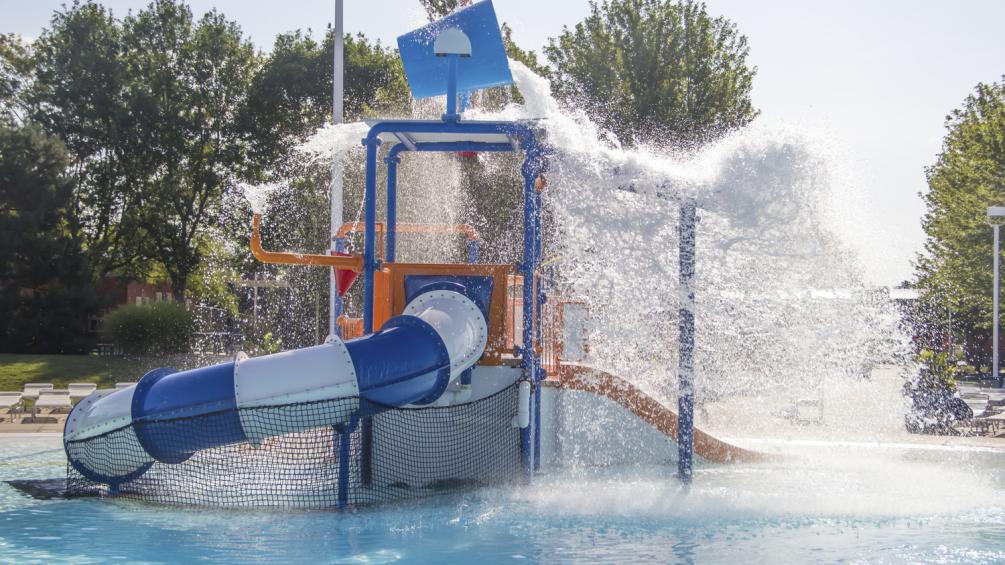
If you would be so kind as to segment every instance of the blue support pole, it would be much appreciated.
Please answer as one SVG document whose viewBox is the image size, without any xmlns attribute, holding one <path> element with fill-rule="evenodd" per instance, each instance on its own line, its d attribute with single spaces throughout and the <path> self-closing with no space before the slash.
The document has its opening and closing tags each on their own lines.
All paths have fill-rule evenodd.
<svg viewBox="0 0 1005 565">
<path fill-rule="evenodd" d="M 348 499 L 350 466 L 349 463 L 350 457 L 351 435 L 355 430 L 358 423 L 358 415 L 353 415 L 348 426 L 342 431 L 333 428 L 334 435 L 339 438 L 339 450 L 337 454 L 339 469 L 337 491 L 338 500 L 337 501 L 338 508 L 343 509 L 348 505 Z"/>
<path fill-rule="evenodd" d="M 522 337 L 523 367 L 528 378 L 536 381 L 536 357 L 534 347 L 534 274 L 536 267 L 535 255 L 536 243 L 536 227 L 535 216 L 537 212 L 533 182 L 536 176 L 533 165 L 525 162 L 524 171 L 524 259 L 520 269 L 523 279 Z M 531 482 L 534 466 L 534 451 L 531 426 L 521 429 L 521 449 L 524 478 L 527 483 Z M 528 152 L 528 162 L 532 158 Z"/>
<path fill-rule="evenodd" d="M 397 166 L 400 160 L 397 156 L 397 151 L 385 158 L 387 165 L 387 213 L 385 237 L 385 261 L 394 263 L 396 255 L 396 188 Z"/>
<path fill-rule="evenodd" d="M 380 144 L 380 139 L 369 135 L 364 141 L 367 152 L 366 156 L 365 173 L 366 178 L 364 199 L 365 207 L 364 260 L 363 323 L 364 334 L 373 333 L 373 322 L 375 258 L 376 202 L 377 151 Z"/>
<path fill-rule="evenodd" d="M 534 426 L 534 471 L 540 470 L 540 457 L 541 435 L 540 425 L 541 415 L 541 384 L 545 375 L 545 369 L 540 365 L 539 360 L 535 367 L 535 381 L 533 414 Z M 534 205 L 535 209 L 534 220 L 534 262 L 536 273 L 542 254 L 541 209 L 541 192 L 535 188 L 534 193 Z M 542 278 L 539 273 L 535 280 L 536 312 L 536 342 L 540 344 L 542 335 L 542 320 L 543 306 L 546 298 L 543 291 Z"/>
<path fill-rule="evenodd" d="M 540 196 L 533 185 L 540 172 L 542 156 L 540 149 L 531 137 L 525 148 L 526 158 L 522 170 L 524 181 L 524 259 L 520 269 L 523 279 L 523 313 L 522 343 L 523 364 L 527 377 L 532 380 L 535 389 L 533 397 L 533 425 L 521 430 L 521 443 L 525 479 L 529 484 L 534 470 L 539 468 L 540 434 L 540 362 L 534 345 L 540 326 L 538 316 L 540 312 L 535 303 L 537 299 L 535 275 L 539 261 L 540 247 Z"/>
<path fill-rule="evenodd" d="M 678 438 L 678 476 L 683 485 L 689 485 L 693 475 L 693 450 L 694 446 L 693 427 L 694 388 L 693 379 L 694 325 L 694 284 L 695 272 L 696 204 L 694 200 L 686 200 L 680 204 L 678 232 L 679 242 L 679 282 L 683 301 L 679 310 L 679 396 L 678 411 L 679 415 Z"/>
<path fill-rule="evenodd" d="M 446 55 L 448 59 L 448 76 L 446 100 L 446 112 L 443 116 L 444 121 L 458 121 L 460 117 L 457 112 L 457 71 L 459 55 L 450 54 Z"/>
</svg>

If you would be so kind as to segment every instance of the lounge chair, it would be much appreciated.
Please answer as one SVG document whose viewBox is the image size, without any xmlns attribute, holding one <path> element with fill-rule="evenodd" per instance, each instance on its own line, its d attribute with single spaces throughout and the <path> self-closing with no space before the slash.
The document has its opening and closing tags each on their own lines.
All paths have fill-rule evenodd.
<svg viewBox="0 0 1005 565">
<path fill-rule="evenodd" d="M 115 389 L 118 390 L 129 388 L 136 385 L 138 383 L 134 382 L 116 382 L 115 385 Z"/>
<path fill-rule="evenodd" d="M 11 421 L 13 422 L 14 417 L 19 409 L 23 408 L 22 392 L 18 392 L 0 392 L 0 409 L 6 408 L 8 413 L 11 415 Z M 0 420 L 2 420 L 2 416 L 0 416 Z"/>
<path fill-rule="evenodd" d="M 41 391 L 52 391 L 54 388 L 53 384 L 49 383 L 25 383 L 23 391 L 23 398 L 32 400 L 37 399 Z"/>
<path fill-rule="evenodd" d="M 93 383 L 71 383 L 67 386 L 71 402 L 83 399 L 85 398 L 97 390 L 97 385 Z"/>
<path fill-rule="evenodd" d="M 988 416 L 980 419 L 990 427 L 993 433 L 993 435 L 997 435 L 999 431 L 1002 424 L 1005 424 L 1005 413 L 1001 413 Z"/>
<path fill-rule="evenodd" d="M 1005 392 L 996 392 L 988 392 L 988 402 L 994 406 L 1005 406 Z"/>
<path fill-rule="evenodd" d="M 963 398 L 964 402 L 971 408 L 975 416 L 979 416 L 983 414 L 987 409 L 988 405 L 988 400 L 985 398 L 981 399 L 977 398 Z"/>
<path fill-rule="evenodd" d="M 58 410 L 65 409 L 68 411 L 72 408 L 72 404 L 70 400 L 70 393 L 66 390 L 58 391 L 42 391 L 33 405 L 33 418 L 37 417 L 38 408 L 46 408 L 50 410 L 50 413 L 54 413 Z"/>
</svg>

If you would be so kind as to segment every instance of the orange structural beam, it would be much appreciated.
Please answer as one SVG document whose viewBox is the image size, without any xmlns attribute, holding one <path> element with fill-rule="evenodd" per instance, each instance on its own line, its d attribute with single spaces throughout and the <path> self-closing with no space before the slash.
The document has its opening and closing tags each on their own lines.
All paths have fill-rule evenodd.
<svg viewBox="0 0 1005 565">
<path fill-rule="evenodd" d="M 261 262 L 273 264 L 304 265 L 322 266 L 357 272 L 363 271 L 363 259 L 361 255 L 341 256 L 335 256 L 319 254 L 308 254 L 293 252 L 276 252 L 263 250 L 260 233 L 261 217 L 258 213 L 253 216 L 252 232 L 250 240 L 250 246 L 253 256 Z"/>
<path fill-rule="evenodd" d="M 441 224 L 397 224 L 395 231 L 399 233 L 421 233 L 436 234 L 455 233 L 463 235 L 470 241 L 481 239 L 473 226 L 466 224 L 447 225 Z M 342 225 L 337 233 L 337 237 L 345 237 L 351 232 L 355 231 L 362 232 L 365 226 L 362 222 L 350 222 Z M 383 237 L 385 230 L 385 225 L 379 222 L 375 224 L 379 237 Z"/>
</svg>

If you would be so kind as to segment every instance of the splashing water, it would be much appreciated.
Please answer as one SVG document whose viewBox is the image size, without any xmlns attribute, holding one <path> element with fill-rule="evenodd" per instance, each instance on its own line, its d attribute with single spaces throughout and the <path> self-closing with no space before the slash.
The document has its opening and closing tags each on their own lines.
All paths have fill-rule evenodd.
<svg viewBox="0 0 1005 565">
<path fill-rule="evenodd" d="M 269 199 L 282 187 L 279 183 L 264 183 L 260 184 L 240 183 L 239 188 L 243 196 L 250 206 L 252 212 L 256 214 L 263 214 L 267 211 Z"/>
<path fill-rule="evenodd" d="M 295 148 L 297 152 L 304 156 L 311 162 L 330 163 L 340 158 L 344 158 L 353 149 L 359 148 L 360 142 L 368 133 L 370 127 L 364 122 L 349 122 L 340 124 L 328 124 L 320 128 L 307 140 Z"/>
<path fill-rule="evenodd" d="M 678 309 L 681 303 L 678 283 L 677 212 L 679 199 L 693 198 L 698 205 L 695 365 L 699 424 L 737 434 L 790 433 L 793 406 L 802 399 L 822 405 L 823 424 L 810 432 L 831 437 L 871 437 L 877 434 L 902 434 L 905 406 L 896 369 L 872 373 L 876 366 L 897 361 L 907 352 L 907 339 L 898 329 L 899 318 L 882 289 L 866 285 L 854 240 L 859 224 L 828 210 L 848 210 L 851 189 L 832 148 L 824 141 L 792 128 L 756 125 L 737 132 L 697 153 L 667 156 L 650 148 L 624 149 L 613 142 L 580 112 L 564 110 L 551 96 L 548 82 L 512 60 L 513 75 L 526 102 L 495 113 L 478 113 L 480 119 L 540 119 L 549 145 L 557 152 L 551 160 L 547 201 L 554 218 L 547 251 L 561 257 L 555 277 L 565 299 L 586 301 L 590 309 L 591 363 L 618 373 L 667 402 L 673 401 L 676 385 Z"/>
<path fill-rule="evenodd" d="M 550 84 L 513 60 L 513 74 L 524 101 L 495 112 L 473 109 L 467 119 L 538 119 L 548 145 L 557 152 L 550 161 L 546 255 L 557 259 L 554 279 L 563 299 L 587 302 L 590 310 L 590 363 L 617 373 L 671 405 L 676 393 L 678 290 L 676 217 L 680 198 L 694 199 L 698 205 L 695 367 L 699 425 L 737 435 L 762 435 L 767 430 L 790 434 L 793 406 L 809 399 L 820 404 L 825 424 L 809 429 L 813 436 L 856 437 L 901 433 L 905 406 L 896 372 L 871 373 L 876 365 L 898 361 L 907 350 L 907 339 L 898 331 L 898 316 L 880 289 L 867 286 L 854 244 L 862 223 L 848 217 L 856 201 L 833 148 L 825 141 L 790 127 L 751 126 L 693 154 L 671 155 L 646 147 L 625 150 L 579 111 L 563 108 L 550 94 Z M 404 159 L 399 174 L 401 221 L 454 224 L 471 215 L 461 167 L 451 155 L 424 155 L 421 164 Z M 296 150 L 306 163 L 316 165 L 343 159 L 347 167 L 346 220 L 358 219 L 362 200 L 361 140 L 369 127 L 363 122 L 324 127 Z M 433 261 L 457 255 L 459 242 L 448 237 L 418 241 L 404 237 L 398 260 Z M 244 190 L 256 210 L 282 189 L 273 184 Z M 436 113 L 435 101 L 424 101 L 417 113 Z"/>
</svg>

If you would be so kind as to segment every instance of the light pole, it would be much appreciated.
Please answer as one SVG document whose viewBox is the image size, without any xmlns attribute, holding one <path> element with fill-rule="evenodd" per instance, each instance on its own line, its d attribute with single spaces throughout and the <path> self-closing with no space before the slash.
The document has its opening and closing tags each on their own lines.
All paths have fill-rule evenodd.
<svg viewBox="0 0 1005 565">
<path fill-rule="evenodd" d="M 999 373 L 999 228 L 1005 221 L 1005 206 L 992 206 L 987 209 L 988 222 L 992 224 L 994 231 L 993 282 L 993 362 L 992 375 L 999 387 L 1002 387 L 1002 379 Z"/>
<path fill-rule="evenodd" d="M 335 0 L 335 16 L 333 28 L 334 55 L 333 66 L 333 124 L 337 125 L 343 123 L 344 59 L 344 49 L 343 0 Z M 341 244 L 338 237 L 338 232 L 343 221 L 343 163 L 340 155 L 335 155 L 332 164 L 332 176 L 330 194 L 330 253 L 334 255 L 342 251 Z M 329 336 L 338 336 L 337 318 L 341 312 L 341 298 L 338 293 L 337 270 L 333 268 L 330 274 Z"/>
</svg>

